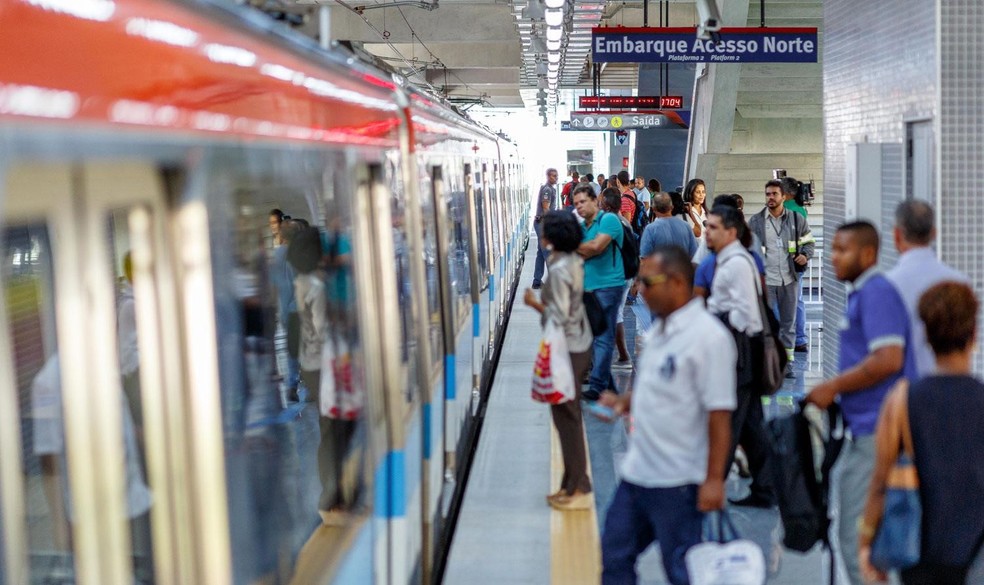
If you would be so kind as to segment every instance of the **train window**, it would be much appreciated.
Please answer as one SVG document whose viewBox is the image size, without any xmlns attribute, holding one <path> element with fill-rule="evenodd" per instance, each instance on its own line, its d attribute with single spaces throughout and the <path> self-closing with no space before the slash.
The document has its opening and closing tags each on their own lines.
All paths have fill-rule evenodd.
<svg viewBox="0 0 984 585">
<path fill-rule="evenodd" d="M 413 306 L 414 292 L 412 284 L 409 236 L 406 223 L 407 217 L 407 199 L 402 176 L 397 167 L 398 158 L 392 157 L 385 169 L 373 167 L 373 170 L 386 175 L 373 177 L 373 195 L 389 197 L 393 245 L 393 252 L 395 256 L 396 281 L 400 321 L 400 348 L 401 368 L 407 375 L 401 376 L 403 400 L 408 405 L 413 403 L 417 377 L 416 340 L 416 331 L 412 312 L 408 308 Z M 376 182 L 383 182 L 389 186 L 389 190 L 377 188 Z"/>
<path fill-rule="evenodd" d="M 423 229 L 422 237 L 427 302 L 427 314 L 423 320 L 426 325 L 430 348 L 431 368 L 437 367 L 443 358 L 441 313 L 441 302 L 438 265 L 439 258 L 435 208 L 433 193 L 433 177 L 430 169 L 422 168 L 420 174 L 420 186 L 419 195 L 421 202 L 422 225 Z"/>
<path fill-rule="evenodd" d="M 43 223 L 5 224 L 2 235 L 3 255 L 2 277 L 5 306 L 11 341 L 20 418 L 27 534 L 31 582 L 75 582 L 75 564 L 71 533 L 71 509 L 66 452 L 66 441 L 62 406 L 61 379 L 56 339 L 53 255 L 47 226 Z"/>
<path fill-rule="evenodd" d="M 468 224 L 468 205 L 462 177 L 455 173 L 448 173 L 444 178 L 446 182 L 444 194 L 448 211 L 448 219 L 450 226 L 449 248 L 448 253 L 449 268 L 452 290 L 455 295 L 457 305 L 456 310 L 457 315 L 463 315 L 470 305 L 470 288 L 471 284 L 470 271 Z"/>
<path fill-rule="evenodd" d="M 487 284 L 486 278 L 489 271 L 488 244 L 487 220 L 484 202 L 484 187 L 483 176 L 484 172 L 476 171 L 474 177 L 474 198 L 476 210 L 476 225 L 479 266 L 481 270 L 480 277 L 483 289 Z M 486 166 L 482 165 L 483 171 Z"/>
<path fill-rule="evenodd" d="M 342 158 L 282 151 L 219 155 L 210 163 L 208 197 L 212 249 L 228 505 L 235 582 L 285 582 L 293 575 L 325 580 L 320 568 L 340 557 L 351 530 L 365 519 L 372 499 L 366 496 L 369 439 L 364 359 L 358 316 L 360 297 L 352 267 L 362 252 L 353 233 L 354 178 Z M 303 546 L 316 553 L 299 555 Z"/>
</svg>

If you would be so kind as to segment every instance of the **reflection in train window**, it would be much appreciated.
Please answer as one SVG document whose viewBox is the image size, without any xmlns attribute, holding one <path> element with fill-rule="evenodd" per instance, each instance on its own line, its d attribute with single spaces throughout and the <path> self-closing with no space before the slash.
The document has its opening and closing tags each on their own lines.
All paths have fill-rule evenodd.
<svg viewBox="0 0 984 585">
<path fill-rule="evenodd" d="M 130 543 L 134 574 L 138 583 L 153 582 L 150 512 L 153 496 L 147 484 L 144 410 L 140 382 L 140 347 L 137 331 L 137 306 L 143 300 L 134 296 L 133 285 L 133 270 L 129 244 L 128 210 L 121 209 L 108 214 L 106 235 L 115 277 L 117 338 L 117 348 L 121 389 L 121 410 L 123 417 L 123 431 L 126 491 L 126 512 L 130 520 Z"/>
<path fill-rule="evenodd" d="M 448 173 L 444 178 L 447 182 L 444 192 L 448 211 L 448 218 L 451 226 L 448 256 L 452 289 L 458 300 L 456 314 L 461 315 L 470 307 L 470 266 L 468 242 L 468 205 L 461 176 L 456 173 Z"/>
<path fill-rule="evenodd" d="M 380 167 L 379 172 L 385 172 L 387 176 L 375 178 L 389 184 L 390 214 L 395 260 L 396 280 L 401 332 L 401 375 L 400 379 L 403 383 L 402 394 L 407 405 L 414 401 L 414 389 L 417 378 L 416 335 L 412 314 L 409 309 L 414 301 L 410 261 L 407 219 L 407 199 L 401 174 L 397 168 L 396 160 L 392 157 L 384 171 Z M 388 191 L 373 184 L 373 196 L 380 196 Z"/>
<path fill-rule="evenodd" d="M 26 518 L 31 579 L 32 583 L 75 582 L 74 557 L 71 533 L 71 508 L 68 481 L 60 370 L 58 362 L 56 335 L 53 259 L 47 226 L 43 224 L 7 225 L 3 231 L 3 287 L 13 349 L 23 448 Z"/>
<path fill-rule="evenodd" d="M 437 237 L 437 228 L 433 192 L 433 169 L 421 168 L 420 179 L 420 194 L 423 234 L 422 232 L 423 255 L 425 266 L 425 278 L 427 293 L 427 314 L 424 319 L 430 345 L 431 368 L 435 367 L 440 363 L 443 356 L 441 318 L 441 301 L 439 283 Z"/>
<path fill-rule="evenodd" d="M 208 192 L 219 349 L 221 394 L 231 537 L 235 582 L 286 582 L 291 575 L 302 573 L 305 563 L 322 563 L 342 546 L 345 531 L 366 515 L 370 502 L 365 489 L 368 436 L 365 423 L 366 391 L 353 260 L 360 252 L 353 244 L 352 179 L 340 161 L 290 152 L 263 152 L 238 158 L 212 160 Z M 319 554 L 298 556 L 306 542 Z"/>
<path fill-rule="evenodd" d="M 480 275 L 480 282 L 483 290 L 487 282 L 486 278 L 489 270 L 488 245 L 486 227 L 486 213 L 484 203 L 484 197 L 482 177 L 482 172 L 476 171 L 474 174 L 474 194 L 473 194 L 476 210 L 476 225 L 479 266 L 481 270 Z"/>
</svg>

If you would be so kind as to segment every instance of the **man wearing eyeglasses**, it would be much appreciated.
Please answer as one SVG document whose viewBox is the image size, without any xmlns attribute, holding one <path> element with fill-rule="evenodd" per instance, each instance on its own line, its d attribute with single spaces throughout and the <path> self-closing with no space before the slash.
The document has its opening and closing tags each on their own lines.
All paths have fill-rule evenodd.
<svg viewBox="0 0 984 585">
<path fill-rule="evenodd" d="M 668 581 L 675 585 L 689 582 L 684 561 L 685 550 L 700 542 L 704 513 L 724 508 L 724 473 L 731 440 L 731 413 L 737 405 L 734 394 L 737 351 L 731 334 L 718 319 L 704 308 L 702 300 L 693 298 L 693 268 L 689 253 L 673 245 L 657 247 L 641 264 L 639 275 L 640 294 L 657 318 L 647 332 L 634 389 L 623 397 L 607 391 L 599 401 L 619 415 L 633 412 L 634 429 L 620 467 L 621 481 L 608 511 L 602 539 L 603 584 L 636 583 L 635 563 L 639 555 L 653 542 L 658 540 Z M 714 359 L 707 362 L 706 347 L 715 347 Z"/>
</svg>

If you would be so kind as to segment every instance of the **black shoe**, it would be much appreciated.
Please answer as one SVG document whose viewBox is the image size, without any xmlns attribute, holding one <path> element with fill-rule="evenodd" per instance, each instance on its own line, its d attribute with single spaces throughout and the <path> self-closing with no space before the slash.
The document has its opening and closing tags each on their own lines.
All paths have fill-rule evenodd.
<svg viewBox="0 0 984 585">
<path fill-rule="evenodd" d="M 532 289 L 539 289 L 542 287 L 542 283 L 538 282 L 534 282 L 531 286 Z"/>
<path fill-rule="evenodd" d="M 804 345 L 796 345 L 794 349 L 795 352 L 800 353 L 807 353 L 809 349 L 809 348 L 807 344 L 802 344 Z"/>
<path fill-rule="evenodd" d="M 582 399 L 591 402 L 597 401 L 600 397 L 600 393 L 595 390 L 589 389 L 582 392 Z"/>
<path fill-rule="evenodd" d="M 775 505 L 774 500 L 760 496 L 752 495 L 746 497 L 738 500 L 728 499 L 729 503 L 735 506 L 752 507 L 766 509 L 774 507 Z"/>
<path fill-rule="evenodd" d="M 287 401 L 292 403 L 296 403 L 300 401 L 297 386 L 292 388 L 288 389 L 287 396 Z"/>
<path fill-rule="evenodd" d="M 794 369 L 793 368 L 792 363 L 788 363 L 785 372 L 785 378 L 788 379 L 794 379 L 796 378 L 796 374 Z"/>
</svg>

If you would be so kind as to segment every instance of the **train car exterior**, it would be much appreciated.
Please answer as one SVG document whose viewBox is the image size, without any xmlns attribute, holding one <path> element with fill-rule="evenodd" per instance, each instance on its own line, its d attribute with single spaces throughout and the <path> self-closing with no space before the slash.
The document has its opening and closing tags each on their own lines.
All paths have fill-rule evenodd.
<svg viewBox="0 0 984 585">
<path fill-rule="evenodd" d="M 451 111 L 447 106 L 342 53 L 331 52 L 240 10 L 212 1 L 114 0 L 4 0 L 0 8 L 0 229 L 2 249 L 0 335 L 0 583 L 402 583 L 432 580 L 447 538 L 492 368 L 529 227 L 529 190 L 513 145 Z"/>
</svg>

